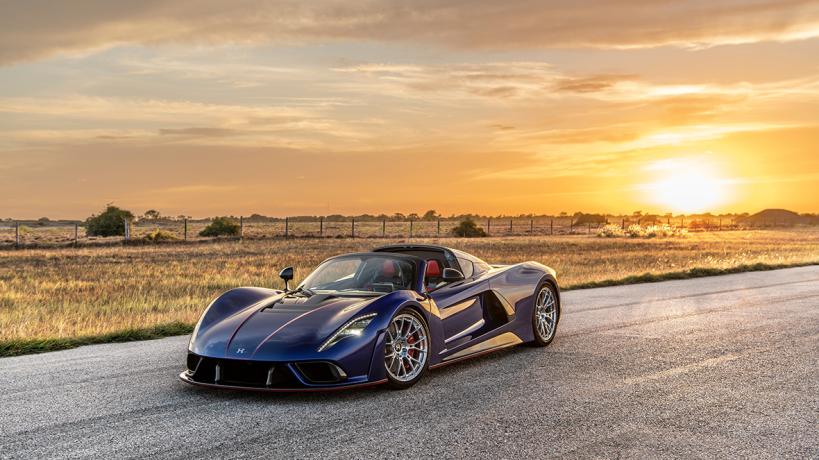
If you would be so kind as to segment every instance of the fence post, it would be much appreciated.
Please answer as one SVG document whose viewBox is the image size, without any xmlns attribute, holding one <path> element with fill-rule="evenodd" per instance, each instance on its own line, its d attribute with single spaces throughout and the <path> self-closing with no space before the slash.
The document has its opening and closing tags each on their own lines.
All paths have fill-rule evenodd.
<svg viewBox="0 0 819 460">
<path fill-rule="evenodd" d="M 355 238 L 355 218 L 352 218 L 351 229 L 351 234 L 352 238 Z"/>
<path fill-rule="evenodd" d="M 589 221 L 588 226 L 588 230 L 587 234 L 590 234 L 591 232 L 591 224 Z"/>
<path fill-rule="evenodd" d="M 323 216 L 320 216 L 320 236 L 323 236 L 323 231 L 324 223 Z"/>
<path fill-rule="evenodd" d="M 535 220 L 531 219 L 530 220 L 530 234 L 533 234 L 533 221 Z"/>
<path fill-rule="evenodd" d="M 413 236 L 413 220 L 410 220 L 409 234 L 409 238 L 412 238 Z"/>
<path fill-rule="evenodd" d="M 124 229 L 124 242 L 128 242 L 130 239 L 130 227 L 129 223 L 127 219 L 123 217 Z"/>
<path fill-rule="evenodd" d="M 386 219 L 382 219 L 382 237 L 385 237 L 386 227 Z"/>
<path fill-rule="evenodd" d="M 553 235 L 553 219 L 550 219 L 550 235 Z"/>
<path fill-rule="evenodd" d="M 573 234 L 573 218 L 571 218 L 570 221 L 570 235 Z"/>
<path fill-rule="evenodd" d="M 719 218 L 718 227 L 718 231 L 721 231 L 722 223 L 722 218 Z"/>
<path fill-rule="evenodd" d="M 684 216 L 681 216 L 681 228 L 684 228 L 685 226 Z"/>
<path fill-rule="evenodd" d="M 15 247 L 19 248 L 20 244 L 19 222 L 20 221 L 15 221 Z"/>
<path fill-rule="evenodd" d="M 75 223 L 74 226 L 74 245 L 75 247 L 78 246 L 78 223 Z"/>
<path fill-rule="evenodd" d="M 285 232 L 284 236 L 286 240 L 287 239 L 289 235 L 289 221 L 288 217 L 285 217 Z"/>
<path fill-rule="evenodd" d="M 188 240 L 188 220 L 187 218 L 183 218 L 183 240 L 186 241 Z"/>
<path fill-rule="evenodd" d="M 239 235 L 240 241 L 243 240 L 244 232 L 243 220 L 243 216 L 240 216 L 240 237 Z"/>
<path fill-rule="evenodd" d="M 439 217 L 437 220 L 437 236 L 440 237 L 441 223 L 441 221 Z"/>
<path fill-rule="evenodd" d="M 513 220 L 511 219 L 510 218 L 509 229 L 510 235 L 513 231 Z"/>
<path fill-rule="evenodd" d="M 487 221 L 487 233 L 490 233 L 491 231 L 491 218 L 488 218 Z"/>
<path fill-rule="evenodd" d="M 621 229 L 625 231 L 625 220 L 624 217 L 621 221 Z"/>
</svg>

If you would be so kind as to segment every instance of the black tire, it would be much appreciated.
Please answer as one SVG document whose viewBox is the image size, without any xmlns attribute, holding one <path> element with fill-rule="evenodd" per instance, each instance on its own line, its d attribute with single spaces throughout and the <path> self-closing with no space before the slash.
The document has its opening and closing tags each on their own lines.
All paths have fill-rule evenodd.
<svg viewBox="0 0 819 460">
<path fill-rule="evenodd" d="M 555 337 L 560 317 L 560 304 L 556 289 L 550 282 L 544 281 L 539 284 L 537 289 L 534 294 L 531 321 L 534 339 L 529 345 L 539 347 L 544 347 L 550 344 Z M 547 330 L 547 334 L 543 334 L 543 328 L 539 328 L 539 316 L 538 305 L 540 298 L 542 292 L 545 295 L 550 295 L 553 302 L 553 325 L 550 330 Z"/>
<path fill-rule="evenodd" d="M 387 388 L 394 390 L 402 390 L 411 387 L 421 379 L 428 369 L 430 352 L 430 339 L 428 326 L 422 315 L 412 308 L 403 308 L 394 315 L 386 332 L 385 342 L 384 359 L 385 372 L 388 380 Z M 401 350 L 396 349 L 391 339 L 396 320 L 403 320 L 410 317 L 415 319 L 416 323 L 408 323 L 408 326 L 420 326 L 420 330 L 402 340 L 399 333 L 397 342 Z M 413 365 L 409 357 L 402 358 L 401 353 L 409 354 L 417 351 L 416 358 L 420 357 L 420 364 L 415 363 L 417 373 L 407 380 L 394 376 L 393 372 L 400 375 L 399 365 L 406 373 L 407 365 Z M 408 347 L 418 346 L 422 343 L 420 336 L 425 342 L 425 348 L 424 352 Z M 397 353 L 391 360 L 388 355 L 389 352 Z M 410 332 L 410 327 L 401 331 L 405 334 Z M 395 365 L 396 372 L 392 370 Z"/>
</svg>

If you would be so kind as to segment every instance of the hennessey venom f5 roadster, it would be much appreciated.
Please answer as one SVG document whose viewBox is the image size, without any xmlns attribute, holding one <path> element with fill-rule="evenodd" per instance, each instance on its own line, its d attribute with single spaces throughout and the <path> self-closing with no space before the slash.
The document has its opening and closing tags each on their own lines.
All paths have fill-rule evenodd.
<svg viewBox="0 0 819 460">
<path fill-rule="evenodd" d="M 544 347 L 553 340 L 560 317 L 560 293 L 553 269 L 532 261 L 506 266 L 489 264 L 462 251 L 439 246 L 406 244 L 376 248 L 372 252 L 341 255 L 325 260 L 293 290 L 288 285 L 295 274 L 290 266 L 280 272 L 286 290 L 246 287 L 230 290 L 211 302 L 193 331 L 189 346 L 186 370 L 179 375 L 183 381 L 202 386 L 279 391 L 336 389 L 381 384 L 400 390 L 416 383 L 428 369 L 521 343 Z"/>
</svg>

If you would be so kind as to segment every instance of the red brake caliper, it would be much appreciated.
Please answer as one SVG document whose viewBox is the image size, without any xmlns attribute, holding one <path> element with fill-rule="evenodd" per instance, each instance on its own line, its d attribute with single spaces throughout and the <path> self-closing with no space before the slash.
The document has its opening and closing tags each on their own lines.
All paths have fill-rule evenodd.
<svg viewBox="0 0 819 460">
<path fill-rule="evenodd" d="M 408 350 L 408 355 L 415 359 L 417 359 L 418 350 L 413 348 L 412 348 Z M 417 341 L 414 337 L 409 337 L 407 340 L 407 345 L 411 345 Z"/>
</svg>

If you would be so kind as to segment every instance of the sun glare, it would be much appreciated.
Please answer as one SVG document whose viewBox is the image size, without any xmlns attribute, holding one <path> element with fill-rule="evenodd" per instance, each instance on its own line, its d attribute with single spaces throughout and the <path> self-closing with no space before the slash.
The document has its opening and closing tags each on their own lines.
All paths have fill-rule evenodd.
<svg viewBox="0 0 819 460">
<path fill-rule="evenodd" d="M 727 197 L 726 180 L 720 177 L 715 167 L 706 161 L 689 159 L 677 159 L 654 162 L 646 168 L 655 180 L 644 187 L 643 191 L 650 194 L 649 200 L 666 210 L 678 213 L 695 213 L 712 211 L 715 207 L 724 203 Z"/>
</svg>

